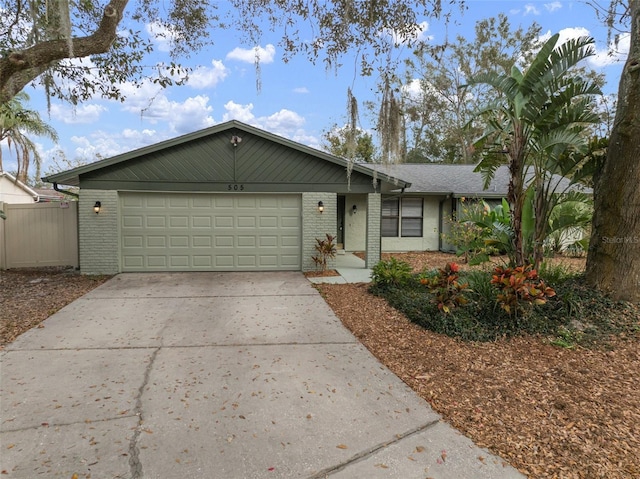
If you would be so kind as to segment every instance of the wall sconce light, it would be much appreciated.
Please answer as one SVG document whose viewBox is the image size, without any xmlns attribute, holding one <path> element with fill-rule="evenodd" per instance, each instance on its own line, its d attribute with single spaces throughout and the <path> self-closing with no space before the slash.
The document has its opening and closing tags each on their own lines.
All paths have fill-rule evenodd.
<svg viewBox="0 0 640 479">
<path fill-rule="evenodd" d="M 353 215 L 357 214 L 357 206 L 355 203 L 352 208 L 352 213 Z"/>
<path fill-rule="evenodd" d="M 100 212 L 101 208 L 101 203 L 100 201 L 96 201 L 93 208 L 94 211 L 97 215 Z"/>
<path fill-rule="evenodd" d="M 319 201 L 318 204 L 318 209 L 319 213 L 323 213 L 324 209 L 324 205 L 322 201 Z"/>
</svg>

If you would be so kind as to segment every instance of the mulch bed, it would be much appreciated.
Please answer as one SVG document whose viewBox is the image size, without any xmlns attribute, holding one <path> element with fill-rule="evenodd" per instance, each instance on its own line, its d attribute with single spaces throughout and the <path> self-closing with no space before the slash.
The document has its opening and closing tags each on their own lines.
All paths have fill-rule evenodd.
<svg viewBox="0 0 640 479">
<path fill-rule="evenodd" d="M 47 268 L 19 269 L 0 271 L 0 347 L 12 341 L 18 336 L 29 329 L 36 327 L 45 319 L 69 303 L 98 286 L 108 279 L 108 276 L 93 276 L 81 275 L 71 268 Z"/>
<path fill-rule="evenodd" d="M 635 478 L 640 476 L 640 336 L 615 338 L 608 341 L 606 349 L 564 349 L 553 346 L 544 338 L 527 336 L 487 343 L 468 343 L 428 331 L 410 322 L 382 299 L 369 294 L 367 284 L 322 284 L 316 286 L 340 319 L 369 350 L 422 397 L 450 423 L 481 446 L 491 449 L 531 478 Z M 441 253 L 393 254 L 418 269 L 440 267 L 455 258 Z M 584 259 L 571 259 L 567 263 L 578 269 L 584 266 Z"/>
</svg>

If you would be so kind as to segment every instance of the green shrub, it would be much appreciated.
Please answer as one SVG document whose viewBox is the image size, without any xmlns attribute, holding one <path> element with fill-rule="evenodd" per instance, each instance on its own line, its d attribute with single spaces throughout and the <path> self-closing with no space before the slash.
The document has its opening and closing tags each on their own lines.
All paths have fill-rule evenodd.
<svg viewBox="0 0 640 479">
<path fill-rule="evenodd" d="M 406 262 L 400 261 L 393 257 L 387 261 L 380 261 L 372 268 L 372 281 L 374 285 L 382 287 L 396 287 L 408 284 L 412 279 L 412 267 Z"/>
<path fill-rule="evenodd" d="M 548 283 L 553 286 L 557 286 L 572 278 L 578 276 L 578 274 L 565 265 L 560 263 L 554 264 L 548 261 L 542 262 L 538 271 L 538 275 Z"/>
</svg>

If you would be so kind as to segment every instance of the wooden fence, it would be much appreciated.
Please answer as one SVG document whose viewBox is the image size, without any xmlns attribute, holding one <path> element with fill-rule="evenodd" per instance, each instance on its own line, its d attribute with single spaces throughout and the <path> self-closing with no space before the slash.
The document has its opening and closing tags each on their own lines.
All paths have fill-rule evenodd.
<svg viewBox="0 0 640 479">
<path fill-rule="evenodd" d="M 9 204 L 0 202 L 0 209 L 4 211 L 6 219 L 0 219 L 0 269 L 53 266 L 67 266 L 78 267 L 79 263 L 78 254 L 78 229 L 77 202 L 60 202 L 25 204 Z"/>
</svg>

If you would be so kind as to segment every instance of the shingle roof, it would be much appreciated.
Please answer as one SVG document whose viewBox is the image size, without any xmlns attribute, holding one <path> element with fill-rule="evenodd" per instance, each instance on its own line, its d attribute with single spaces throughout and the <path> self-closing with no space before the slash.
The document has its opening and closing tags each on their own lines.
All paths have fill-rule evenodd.
<svg viewBox="0 0 640 479">
<path fill-rule="evenodd" d="M 509 180 L 509 172 L 506 166 L 499 167 L 488 189 L 484 190 L 484 182 L 481 173 L 474 172 L 476 165 L 426 164 L 400 164 L 385 166 L 376 164 L 375 169 L 390 176 L 401 178 L 405 181 L 411 183 L 410 187 L 405 189 L 404 193 L 424 193 L 437 195 L 448 194 L 458 197 L 462 196 L 491 198 L 496 197 L 500 198 L 507 196 Z M 561 182 L 559 190 L 563 190 L 569 186 L 569 182 L 566 178 L 556 177 Z"/>
</svg>

